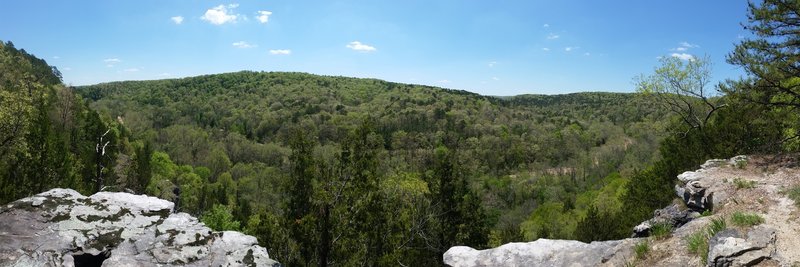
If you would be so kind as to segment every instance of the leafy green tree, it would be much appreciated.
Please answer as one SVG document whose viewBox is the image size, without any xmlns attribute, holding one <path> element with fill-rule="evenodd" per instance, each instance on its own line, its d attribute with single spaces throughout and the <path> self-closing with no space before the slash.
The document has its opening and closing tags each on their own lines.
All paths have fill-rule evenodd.
<svg viewBox="0 0 800 267">
<path fill-rule="evenodd" d="M 200 220 L 210 228 L 219 231 L 238 231 L 240 228 L 240 221 L 235 221 L 231 212 L 230 208 L 224 205 L 214 205 L 212 209 L 203 214 Z"/>
<path fill-rule="evenodd" d="M 689 130 L 696 129 L 702 130 L 708 123 L 714 113 L 720 109 L 726 106 L 719 97 L 714 97 L 713 90 L 707 87 L 711 77 L 711 66 L 708 58 L 693 58 L 689 60 L 685 60 L 675 57 L 662 57 L 660 61 L 661 65 L 657 67 L 652 75 L 648 76 L 642 75 L 636 78 L 637 90 L 641 93 L 654 95 L 665 108 L 676 114 Z"/>
</svg>

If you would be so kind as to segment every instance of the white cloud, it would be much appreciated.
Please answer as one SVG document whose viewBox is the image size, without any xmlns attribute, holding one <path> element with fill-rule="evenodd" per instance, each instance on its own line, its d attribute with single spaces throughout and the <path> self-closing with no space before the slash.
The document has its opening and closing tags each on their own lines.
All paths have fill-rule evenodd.
<svg viewBox="0 0 800 267">
<path fill-rule="evenodd" d="M 670 49 L 670 51 L 684 52 L 687 51 L 692 48 L 696 48 L 700 46 L 699 45 L 693 44 L 686 42 L 681 42 L 678 47 Z"/>
<path fill-rule="evenodd" d="M 56 59 L 60 59 L 60 56 L 54 56 L 51 58 Z"/>
<path fill-rule="evenodd" d="M 446 79 L 442 79 L 444 80 L 439 80 L 438 83 L 447 84 L 451 83 L 452 82 Z"/>
<path fill-rule="evenodd" d="M 121 60 L 117 58 L 109 58 L 102 60 L 107 64 L 106 67 L 111 68 L 113 68 L 115 65 L 116 64 L 121 62 Z"/>
<path fill-rule="evenodd" d="M 496 61 L 491 61 L 493 62 L 489 62 L 488 65 L 490 68 L 495 66 L 497 63 Z"/>
<path fill-rule="evenodd" d="M 557 39 L 561 37 L 558 35 L 557 35 L 550 33 L 546 38 L 546 39 L 551 40 Z"/>
<path fill-rule="evenodd" d="M 549 28 L 550 26 L 550 25 L 546 23 L 541 27 L 545 28 Z"/>
<path fill-rule="evenodd" d="M 588 52 L 584 53 L 585 56 L 589 56 L 592 55 Z"/>
<path fill-rule="evenodd" d="M 257 17 L 256 15 L 257 21 L 258 19 L 260 23 L 267 23 L 269 19 L 269 16 L 272 15 L 272 12 L 268 11 L 257 11 Z"/>
<path fill-rule="evenodd" d="M 180 16 L 175 16 L 170 18 L 175 24 L 182 24 L 183 20 L 184 22 L 184 17 Z"/>
<path fill-rule="evenodd" d="M 693 55 L 685 53 L 672 53 L 671 56 L 683 60 L 691 61 L 695 60 L 695 57 Z"/>
<path fill-rule="evenodd" d="M 220 5 L 207 10 L 201 19 L 205 20 L 212 24 L 221 25 L 230 22 L 235 23 L 240 14 L 233 14 L 233 9 L 237 8 L 239 4 L 231 4 L 226 6 L 224 5 Z"/>
<path fill-rule="evenodd" d="M 248 48 L 252 48 L 257 47 L 257 45 L 248 43 L 244 41 L 238 41 L 240 42 L 236 42 L 232 43 L 233 46 L 237 48 L 244 48 L 242 49 Z"/>
<path fill-rule="evenodd" d="M 71 71 L 73 69 L 69 67 L 65 67 L 61 70 L 67 71 Z"/>
<path fill-rule="evenodd" d="M 269 50 L 269 53 L 272 55 L 289 55 L 291 54 L 291 50 L 287 49 L 278 49 L 274 50 Z"/>
<path fill-rule="evenodd" d="M 366 44 L 364 44 L 358 41 L 354 41 L 349 43 L 346 47 L 356 51 L 365 52 L 372 52 L 378 50 L 374 47 Z"/>
<path fill-rule="evenodd" d="M 492 77 L 492 80 L 497 81 L 501 80 L 497 77 Z"/>
<path fill-rule="evenodd" d="M 545 48 L 547 47 L 543 48 L 542 49 L 542 50 L 548 52 L 546 51 L 550 51 L 550 48 Z"/>
<path fill-rule="evenodd" d="M 566 47 L 563 49 L 567 52 L 570 52 L 579 48 L 580 47 Z"/>
<path fill-rule="evenodd" d="M 127 68 L 129 69 L 125 69 L 122 71 L 127 72 L 137 72 L 141 70 L 138 68 Z"/>
<path fill-rule="evenodd" d="M 690 48 L 694 48 L 699 47 L 699 46 L 695 44 L 691 44 L 687 42 L 683 41 L 685 42 L 681 42 L 680 45 L 681 47 Z"/>
</svg>

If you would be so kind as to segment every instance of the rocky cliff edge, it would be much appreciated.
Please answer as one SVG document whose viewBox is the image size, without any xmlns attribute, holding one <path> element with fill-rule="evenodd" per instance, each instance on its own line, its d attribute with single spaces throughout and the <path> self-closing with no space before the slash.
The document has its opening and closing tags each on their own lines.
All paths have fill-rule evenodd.
<svg viewBox="0 0 800 267">
<path fill-rule="evenodd" d="M 100 192 L 88 197 L 70 189 L 53 189 L 37 195 L 12 202 L 0 208 L 0 266 L 281 266 L 270 258 L 266 249 L 257 245 L 257 238 L 234 231 L 215 232 L 187 213 L 173 213 L 174 203 L 149 196 L 124 193 Z"/>
<path fill-rule="evenodd" d="M 555 240 L 541 239 L 526 243 L 509 243 L 493 249 L 477 250 L 465 246 L 452 247 L 443 256 L 445 264 L 456 267 L 479 266 L 790 266 L 800 266 L 800 217 L 795 201 L 788 197 L 787 191 L 800 191 L 800 163 L 796 157 L 756 156 L 752 157 L 738 156 L 733 158 L 708 160 L 699 170 L 686 172 L 678 176 L 678 183 L 675 187 L 676 199 L 674 204 L 654 212 L 654 217 L 633 228 L 633 238 L 620 240 L 586 243 L 570 240 Z M 668 225 L 672 230 L 665 235 L 651 237 L 651 229 L 657 225 Z M 733 217 L 750 216 L 744 225 Z"/>
</svg>

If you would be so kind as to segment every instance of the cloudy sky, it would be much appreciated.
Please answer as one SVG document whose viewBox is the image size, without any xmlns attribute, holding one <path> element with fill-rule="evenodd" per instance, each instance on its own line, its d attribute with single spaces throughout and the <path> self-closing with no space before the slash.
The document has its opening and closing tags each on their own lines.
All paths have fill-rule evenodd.
<svg viewBox="0 0 800 267">
<path fill-rule="evenodd" d="M 555 94 L 583 91 L 633 91 L 632 78 L 641 73 L 649 73 L 663 55 L 686 59 L 707 56 L 713 61 L 715 80 L 738 77 L 742 71 L 725 63 L 724 57 L 740 39 L 750 35 L 739 25 L 746 20 L 746 0 L 673 1 L 560 1 L 414 0 L 392 1 L 163 1 L 53 1 L 27 0 L 5 2 L 0 20 L 0 40 L 9 41 L 56 66 L 62 71 L 66 84 L 81 85 L 110 81 L 160 79 L 245 70 L 266 71 L 294 71 L 328 75 L 378 78 L 390 81 L 462 89 L 489 95 L 511 95 L 529 93 Z"/>
</svg>

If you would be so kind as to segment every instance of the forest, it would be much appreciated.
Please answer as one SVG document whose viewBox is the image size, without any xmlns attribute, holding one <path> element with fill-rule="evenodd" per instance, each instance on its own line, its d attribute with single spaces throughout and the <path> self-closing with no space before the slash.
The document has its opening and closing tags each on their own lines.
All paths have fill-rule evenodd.
<svg viewBox="0 0 800 267">
<path fill-rule="evenodd" d="M 594 241 L 629 237 L 631 228 L 671 201 L 675 175 L 708 159 L 755 153 L 792 154 L 800 149 L 797 108 L 800 104 L 797 38 L 797 15 L 777 1 L 767 1 L 762 6 L 751 5 L 748 28 L 756 38 L 742 40 L 728 56 L 729 63 L 743 67 L 749 78 L 707 85 L 707 61 L 664 58 L 651 74 L 636 78 L 639 93 L 581 93 L 558 95 L 485 96 L 463 91 L 369 79 L 324 76 L 302 73 L 245 71 L 174 79 L 114 82 L 73 88 L 62 84 L 59 70 L 8 41 L 0 44 L 0 204 L 56 187 L 73 188 L 85 194 L 101 191 L 121 191 L 150 195 L 176 202 L 176 210 L 194 215 L 215 230 L 238 230 L 257 237 L 273 258 L 289 266 L 367 265 L 372 266 L 441 266 L 441 254 L 454 245 L 482 248 L 546 238 Z"/>
</svg>

